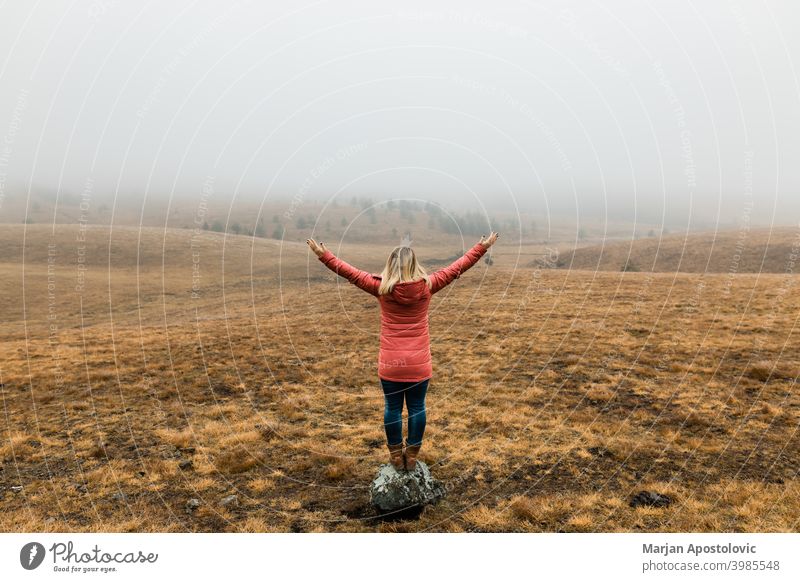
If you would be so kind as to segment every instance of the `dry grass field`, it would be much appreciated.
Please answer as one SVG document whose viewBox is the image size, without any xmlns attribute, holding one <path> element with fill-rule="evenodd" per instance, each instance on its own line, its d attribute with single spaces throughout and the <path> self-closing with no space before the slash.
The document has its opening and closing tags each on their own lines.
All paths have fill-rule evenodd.
<svg viewBox="0 0 800 582">
<path fill-rule="evenodd" d="M 800 296 L 797 276 L 781 274 L 727 274 L 660 273 L 519 268 L 518 248 L 495 247 L 495 265 L 480 264 L 433 300 L 431 314 L 434 364 L 423 458 L 446 486 L 447 496 L 415 520 L 380 521 L 370 511 L 366 489 L 386 456 L 382 424 L 382 397 L 376 375 L 379 312 L 377 301 L 327 272 L 302 243 L 179 230 L 91 227 L 82 235 L 77 226 L 13 225 L 0 228 L 0 391 L 3 419 L 0 440 L 0 531 L 580 531 L 800 531 L 800 397 L 796 385 L 800 367 Z M 389 247 L 367 244 L 342 248 L 341 257 L 365 269 L 378 270 Z M 672 496 L 670 507 L 631 508 L 628 501 L 642 489 Z M 417 248 L 421 259 L 443 255 L 440 245 Z"/>
</svg>

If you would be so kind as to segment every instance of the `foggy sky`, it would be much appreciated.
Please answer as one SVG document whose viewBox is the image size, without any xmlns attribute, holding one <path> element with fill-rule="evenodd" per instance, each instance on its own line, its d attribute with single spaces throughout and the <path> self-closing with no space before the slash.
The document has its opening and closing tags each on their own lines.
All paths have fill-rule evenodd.
<svg viewBox="0 0 800 582">
<path fill-rule="evenodd" d="M 508 208 L 690 224 L 690 220 L 795 224 L 800 220 L 800 58 L 800 9 L 793 1 L 627 2 L 266 2 L 128 2 L 108 0 L 68 3 L 11 0 L 0 7 L 0 218 L 3 196 L 33 188 L 79 192 L 90 184 L 95 197 L 152 198 L 197 196 L 211 179 L 216 196 L 348 199 L 354 195 L 432 200 L 461 207 Z"/>
</svg>

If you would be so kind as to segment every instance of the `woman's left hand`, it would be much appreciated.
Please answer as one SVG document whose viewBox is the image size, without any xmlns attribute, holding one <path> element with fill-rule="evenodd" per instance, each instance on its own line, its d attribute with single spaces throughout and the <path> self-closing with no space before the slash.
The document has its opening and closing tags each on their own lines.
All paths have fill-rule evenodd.
<svg viewBox="0 0 800 582">
<path fill-rule="evenodd" d="M 491 232 L 488 238 L 482 236 L 479 242 L 487 249 L 489 248 L 496 242 L 499 235 L 497 232 Z"/>
<path fill-rule="evenodd" d="M 322 242 L 318 243 L 313 239 L 307 239 L 307 243 L 313 252 L 319 257 L 323 254 L 328 250 Z"/>
</svg>

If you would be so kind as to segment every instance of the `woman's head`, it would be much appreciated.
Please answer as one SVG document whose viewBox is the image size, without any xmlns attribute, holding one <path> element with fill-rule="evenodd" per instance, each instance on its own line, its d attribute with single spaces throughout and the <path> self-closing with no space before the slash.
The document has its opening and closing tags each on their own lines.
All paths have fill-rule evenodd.
<svg viewBox="0 0 800 582">
<path fill-rule="evenodd" d="M 408 246 L 398 246 L 390 254 L 381 275 L 382 279 L 379 289 L 379 294 L 383 295 L 391 293 L 396 283 L 424 279 L 430 288 L 431 283 L 426 271 L 417 261 L 415 254 L 412 248 Z"/>
</svg>

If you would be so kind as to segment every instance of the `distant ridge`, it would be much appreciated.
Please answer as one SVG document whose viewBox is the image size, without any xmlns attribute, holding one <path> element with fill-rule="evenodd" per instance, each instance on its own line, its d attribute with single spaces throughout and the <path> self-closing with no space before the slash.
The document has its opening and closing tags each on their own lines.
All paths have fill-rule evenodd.
<svg viewBox="0 0 800 582">
<path fill-rule="evenodd" d="M 781 227 L 773 229 L 732 230 L 728 231 L 672 235 L 627 241 L 617 241 L 599 245 L 580 248 L 561 255 L 555 268 L 586 270 L 703 273 L 800 273 L 800 228 Z"/>
</svg>

